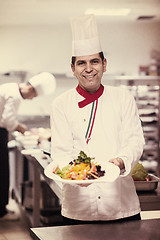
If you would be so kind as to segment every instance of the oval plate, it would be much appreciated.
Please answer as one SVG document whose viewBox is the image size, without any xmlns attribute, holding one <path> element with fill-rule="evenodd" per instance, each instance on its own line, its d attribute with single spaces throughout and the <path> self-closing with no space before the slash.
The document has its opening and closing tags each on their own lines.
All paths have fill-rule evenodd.
<svg viewBox="0 0 160 240">
<path fill-rule="evenodd" d="M 112 163 L 108 162 L 103 163 L 99 164 L 101 165 L 101 170 L 105 170 L 105 174 L 104 176 L 97 179 L 87 180 L 71 180 L 63 179 L 59 176 L 53 173 L 53 169 L 57 166 L 57 163 L 54 161 L 53 161 L 45 168 L 44 172 L 47 177 L 53 180 L 58 181 L 63 183 L 72 184 L 89 184 L 93 183 L 108 182 L 113 182 L 118 178 L 120 174 L 120 170 L 119 167 L 118 167 Z"/>
</svg>

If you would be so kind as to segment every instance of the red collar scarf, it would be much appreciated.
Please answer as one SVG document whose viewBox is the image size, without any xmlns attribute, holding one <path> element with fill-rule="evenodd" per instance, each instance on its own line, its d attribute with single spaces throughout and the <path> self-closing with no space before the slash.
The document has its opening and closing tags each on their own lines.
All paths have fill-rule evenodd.
<svg viewBox="0 0 160 240">
<path fill-rule="evenodd" d="M 85 99 L 80 102 L 78 102 L 79 109 L 80 108 L 82 108 L 98 99 L 103 93 L 104 89 L 104 86 L 101 84 L 99 88 L 96 92 L 92 94 L 86 91 L 82 88 L 81 88 L 79 84 L 76 88 L 76 89 L 79 94 L 85 98 Z"/>
</svg>

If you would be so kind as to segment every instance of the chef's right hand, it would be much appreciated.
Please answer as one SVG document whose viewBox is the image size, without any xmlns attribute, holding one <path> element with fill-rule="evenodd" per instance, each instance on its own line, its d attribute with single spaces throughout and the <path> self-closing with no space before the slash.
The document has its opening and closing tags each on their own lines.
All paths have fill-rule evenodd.
<svg viewBox="0 0 160 240">
<path fill-rule="evenodd" d="M 24 134 L 27 129 L 27 127 L 23 124 L 21 123 L 20 122 L 15 130 L 16 131 L 20 132 L 20 133 Z"/>
<path fill-rule="evenodd" d="M 108 161 L 114 164 L 120 168 L 120 170 L 124 169 L 125 168 L 123 160 L 120 158 L 119 157 L 111 159 Z"/>
</svg>

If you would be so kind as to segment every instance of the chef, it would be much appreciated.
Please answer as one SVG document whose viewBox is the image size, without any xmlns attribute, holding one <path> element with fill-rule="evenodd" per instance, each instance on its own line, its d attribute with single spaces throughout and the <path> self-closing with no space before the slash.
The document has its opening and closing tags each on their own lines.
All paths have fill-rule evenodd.
<svg viewBox="0 0 160 240">
<path fill-rule="evenodd" d="M 18 121 L 17 118 L 18 107 L 23 99 L 32 99 L 37 96 L 46 95 L 53 93 L 55 89 L 56 83 L 54 76 L 50 73 L 46 72 L 41 73 L 36 75 L 31 78 L 28 82 L 24 83 L 8 83 L 0 85 L 0 220 L 14 220 L 18 217 L 12 212 L 7 209 L 9 189 L 9 168 L 8 149 L 7 145 L 8 141 L 8 132 L 14 131 L 18 131 L 23 134 L 26 130 L 26 126 Z"/>
<path fill-rule="evenodd" d="M 140 219 L 140 206 L 139 201 L 131 174 L 132 169 L 141 157 L 143 151 L 144 141 L 143 133 L 134 97 L 124 88 L 102 85 L 102 78 L 103 74 L 106 70 L 107 61 L 103 54 L 101 47 L 96 23 L 94 15 L 87 15 L 78 17 L 71 18 L 71 25 L 73 41 L 72 42 L 72 59 L 71 68 L 75 77 L 78 81 L 77 87 L 69 90 L 56 98 L 52 103 L 51 112 L 51 153 L 52 159 L 58 161 L 59 166 L 66 165 L 72 160 L 77 158 L 81 150 L 91 157 L 95 157 L 96 161 L 104 162 L 108 161 L 120 168 L 120 175 L 114 182 L 98 183 L 94 183 L 89 185 L 67 184 L 63 184 L 62 195 L 62 214 L 66 223 L 73 224 L 100 221 L 121 221 L 135 219 Z"/>
</svg>

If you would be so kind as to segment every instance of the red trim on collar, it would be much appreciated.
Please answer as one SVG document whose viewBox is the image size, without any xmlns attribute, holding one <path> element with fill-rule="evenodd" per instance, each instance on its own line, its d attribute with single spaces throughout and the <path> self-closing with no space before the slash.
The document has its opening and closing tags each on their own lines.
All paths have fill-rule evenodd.
<svg viewBox="0 0 160 240">
<path fill-rule="evenodd" d="M 103 93 L 104 89 L 104 86 L 101 84 L 99 88 L 96 92 L 92 94 L 86 91 L 82 88 L 81 88 L 79 84 L 76 88 L 76 89 L 79 94 L 85 98 L 85 99 L 80 102 L 78 102 L 79 109 L 80 108 L 82 108 L 98 99 Z"/>
</svg>

